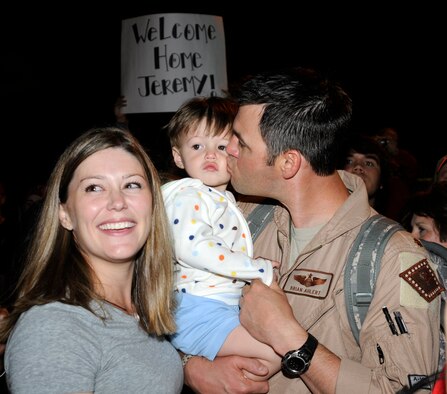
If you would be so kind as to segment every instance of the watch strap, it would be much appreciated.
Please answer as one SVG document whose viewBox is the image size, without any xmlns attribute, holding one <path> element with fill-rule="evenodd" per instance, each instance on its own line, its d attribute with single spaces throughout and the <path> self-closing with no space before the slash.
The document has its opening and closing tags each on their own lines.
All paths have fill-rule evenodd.
<svg viewBox="0 0 447 394">
<path fill-rule="evenodd" d="M 312 334 L 308 333 L 308 337 L 306 341 L 300 349 L 304 348 L 302 347 L 307 347 L 307 349 L 312 353 L 312 357 L 318 346 L 318 341 Z"/>
</svg>

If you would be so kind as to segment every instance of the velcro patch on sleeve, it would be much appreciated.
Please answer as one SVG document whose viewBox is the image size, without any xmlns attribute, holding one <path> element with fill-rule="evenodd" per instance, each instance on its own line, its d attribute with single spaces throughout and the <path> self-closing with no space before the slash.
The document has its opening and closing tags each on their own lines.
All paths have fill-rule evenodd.
<svg viewBox="0 0 447 394">
<path fill-rule="evenodd" d="M 430 384 L 428 380 L 427 382 L 427 375 L 421 375 L 411 374 L 413 375 L 408 375 L 408 379 L 410 388 L 414 387 L 417 385 L 422 384 L 421 382 L 423 381 L 427 383 L 418 388 L 420 389 L 423 389 L 430 390 Z"/>
<path fill-rule="evenodd" d="M 429 303 L 445 290 L 443 286 L 438 280 L 436 274 L 426 259 L 422 259 L 411 266 L 398 275 L 407 282 L 423 299 Z"/>
</svg>

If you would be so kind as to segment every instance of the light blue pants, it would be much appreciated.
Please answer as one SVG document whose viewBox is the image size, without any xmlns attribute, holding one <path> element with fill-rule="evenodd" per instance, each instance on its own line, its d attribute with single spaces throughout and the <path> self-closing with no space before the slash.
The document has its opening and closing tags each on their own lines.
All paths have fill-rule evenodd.
<svg viewBox="0 0 447 394">
<path fill-rule="evenodd" d="M 230 332 L 240 325 L 239 316 L 239 306 L 235 305 L 229 305 L 221 301 L 199 296 L 177 292 L 176 295 L 178 305 L 175 313 L 175 317 L 178 331 L 169 338 L 174 347 L 186 354 L 201 355 L 213 361 Z"/>
</svg>

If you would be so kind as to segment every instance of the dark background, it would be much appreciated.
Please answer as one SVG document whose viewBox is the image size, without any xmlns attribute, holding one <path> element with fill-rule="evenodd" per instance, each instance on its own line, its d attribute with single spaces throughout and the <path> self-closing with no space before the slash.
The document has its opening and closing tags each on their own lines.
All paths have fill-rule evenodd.
<svg viewBox="0 0 447 394">
<path fill-rule="evenodd" d="M 62 2 L 56 7 L 18 5 L 14 11 L 4 12 L 1 30 L 2 120 L 0 159 L 0 172 L 19 187 L 48 174 L 59 155 L 69 142 L 87 128 L 114 121 L 113 105 L 120 92 L 120 31 L 122 19 L 154 13 L 171 12 L 186 12 L 219 15 L 223 17 L 226 40 L 228 79 L 230 83 L 247 74 L 275 67 L 297 65 L 317 67 L 340 81 L 353 97 L 355 125 L 360 129 L 388 126 L 397 127 L 401 137 L 401 144 L 416 156 L 421 166 L 421 176 L 431 177 L 437 158 L 447 153 L 444 122 L 445 90 L 445 32 L 441 10 L 430 5 L 411 8 L 408 4 L 397 6 L 362 3 L 361 7 L 289 1 L 287 6 L 275 0 L 268 9 L 256 3 L 238 2 L 211 2 L 205 6 L 197 2 L 176 7 L 165 1 L 139 1 L 113 5 L 100 5 L 96 3 Z M 147 127 L 134 132 L 155 155 L 169 157 L 165 137 L 160 129 L 169 119 L 172 113 L 138 115 Z"/>
</svg>

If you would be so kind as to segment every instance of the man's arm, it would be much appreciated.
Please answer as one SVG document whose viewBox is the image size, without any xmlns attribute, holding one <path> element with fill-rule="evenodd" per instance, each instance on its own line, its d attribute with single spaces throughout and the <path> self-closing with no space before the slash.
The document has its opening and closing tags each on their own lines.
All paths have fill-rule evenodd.
<svg viewBox="0 0 447 394">
<path fill-rule="evenodd" d="M 244 286 L 243 295 L 240 302 L 241 308 L 240 319 L 241 323 L 256 339 L 273 347 L 276 352 L 282 356 L 290 350 L 299 348 L 306 342 L 308 334 L 295 319 L 292 309 L 285 294 L 275 282 L 269 287 L 264 284 L 259 280 L 253 280 L 250 286 Z M 311 392 L 328 393 L 335 393 L 336 382 L 340 365 L 340 359 L 322 345 L 319 344 L 310 365 L 310 369 L 299 377 L 305 382 Z"/>
<path fill-rule="evenodd" d="M 227 393 L 238 394 L 261 393 L 267 393 L 269 389 L 268 381 L 260 381 L 256 382 L 245 377 L 244 370 L 260 376 L 264 376 L 268 373 L 268 369 L 259 360 L 237 356 L 218 357 L 211 361 L 203 357 L 196 356 L 189 359 L 184 368 L 184 380 L 186 385 L 196 393 Z"/>
</svg>

